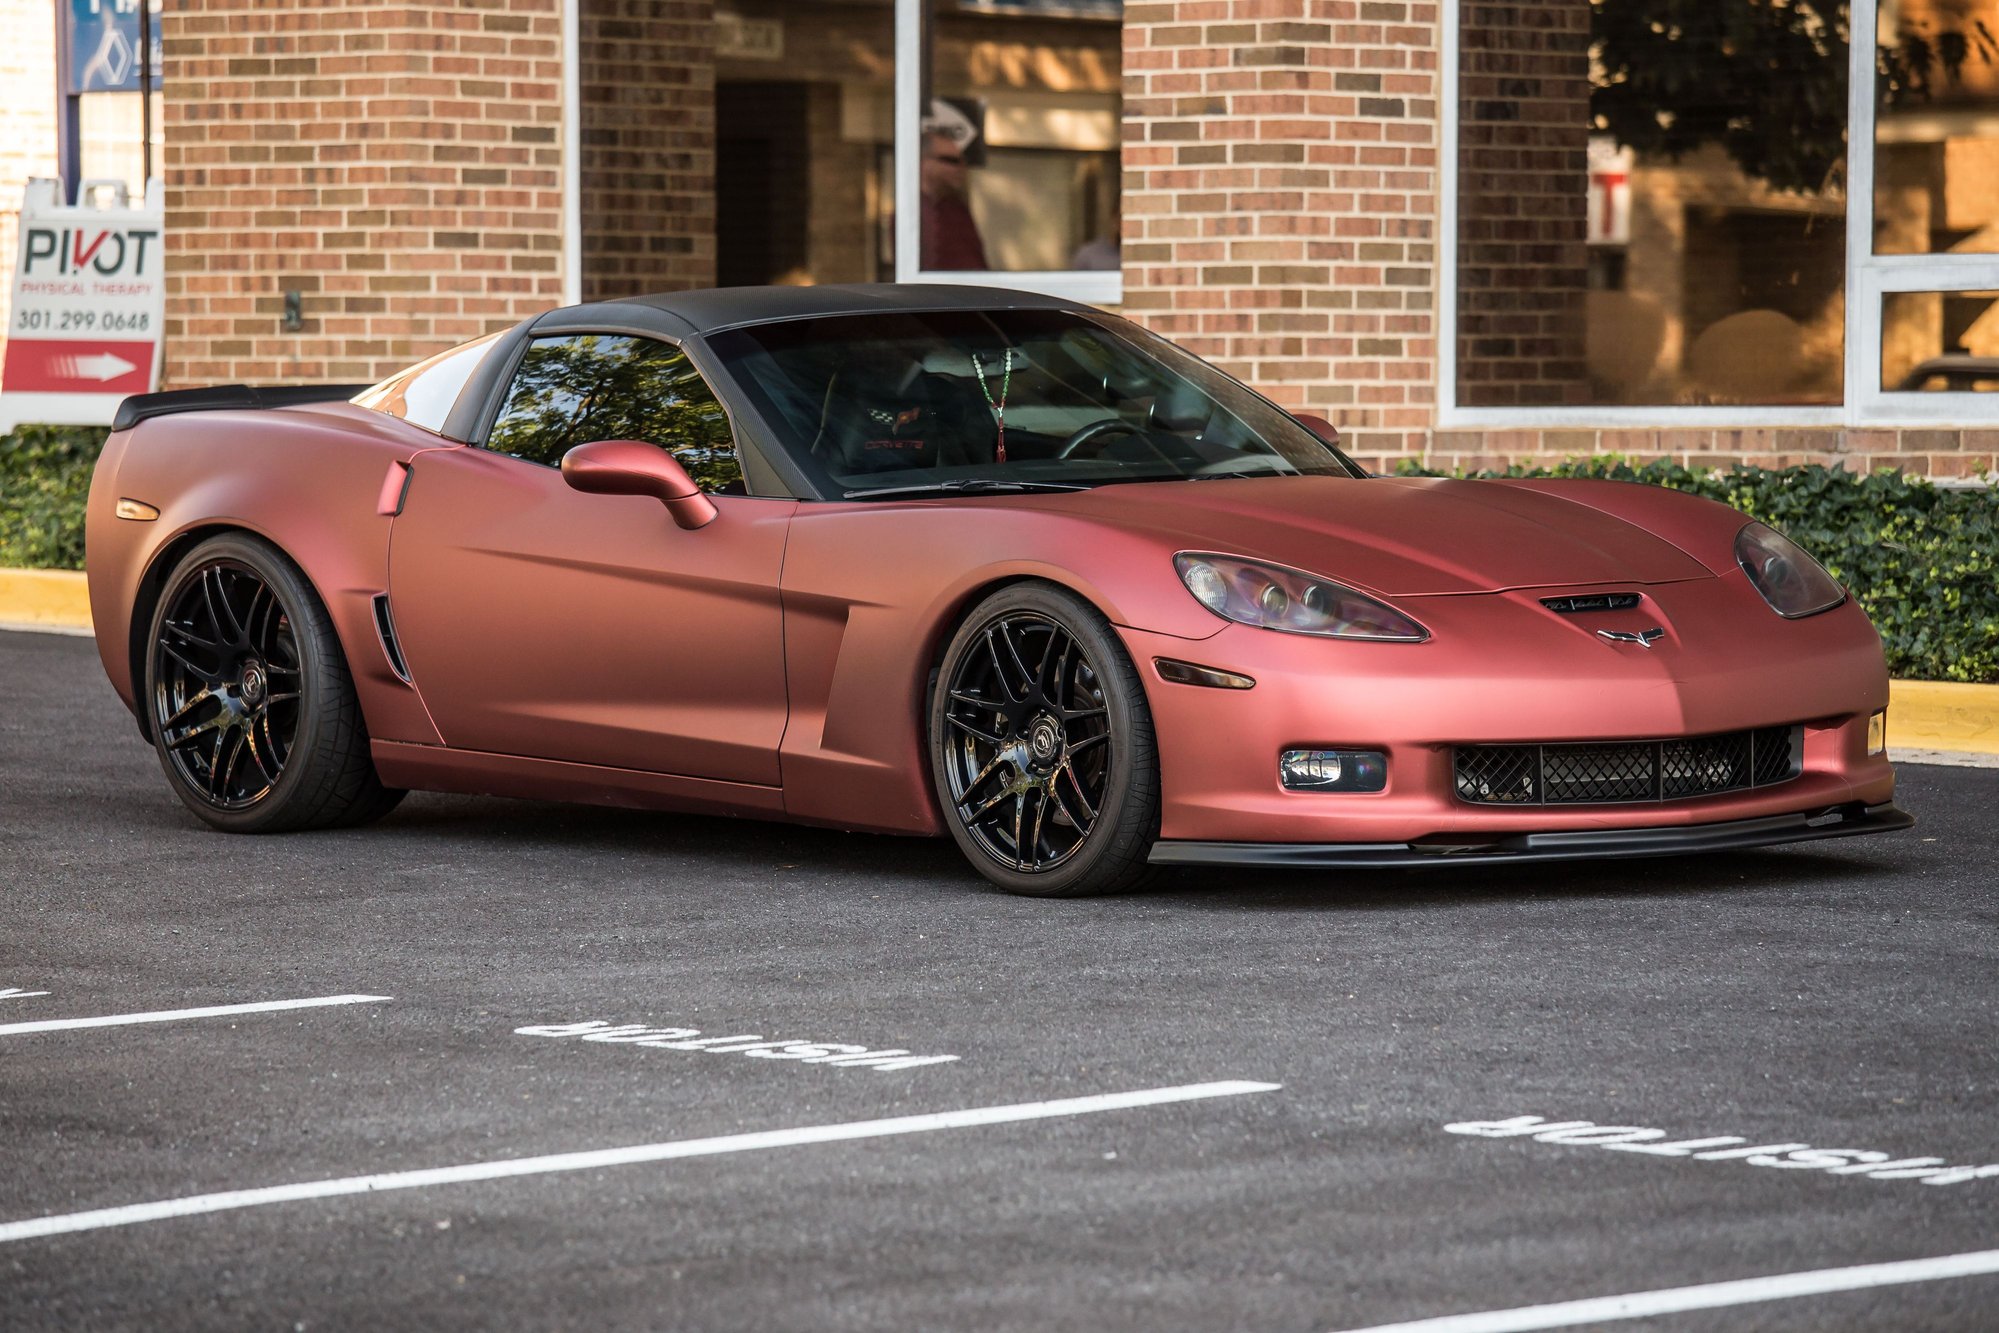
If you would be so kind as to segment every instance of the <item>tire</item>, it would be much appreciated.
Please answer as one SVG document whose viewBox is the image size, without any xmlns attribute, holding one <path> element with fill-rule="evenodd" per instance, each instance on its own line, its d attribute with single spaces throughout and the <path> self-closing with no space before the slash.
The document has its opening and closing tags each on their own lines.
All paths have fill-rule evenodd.
<svg viewBox="0 0 1999 1333">
<path fill-rule="evenodd" d="M 193 813 L 217 829 L 236 834 L 356 826 L 384 816 L 406 793 L 381 784 L 370 759 L 368 738 L 348 668 L 327 612 L 296 567 L 271 544 L 243 533 L 204 540 L 178 563 L 166 582 L 149 627 L 142 706 L 168 783 Z"/>
<path fill-rule="evenodd" d="M 1159 831 L 1159 777 L 1153 726 L 1140 678 L 1106 618 L 1085 600 L 1052 585 L 1026 582 L 1001 589 L 971 609 L 949 642 L 932 687 L 928 733 L 933 780 L 946 825 L 966 856 L 981 873 L 1007 892 L 1037 897 L 1072 897 L 1129 890 L 1151 878 L 1147 858 Z"/>
</svg>

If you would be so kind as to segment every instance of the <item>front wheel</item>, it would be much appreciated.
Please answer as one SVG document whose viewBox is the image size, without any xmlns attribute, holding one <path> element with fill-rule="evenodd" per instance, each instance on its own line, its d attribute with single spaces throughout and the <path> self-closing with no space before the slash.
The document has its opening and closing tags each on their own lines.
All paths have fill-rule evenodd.
<svg viewBox="0 0 1999 1333">
<path fill-rule="evenodd" d="M 151 623 L 144 704 L 161 764 L 178 797 L 205 822 L 228 832 L 260 832 L 354 825 L 380 817 L 405 794 L 378 781 L 352 681 L 329 617 L 299 571 L 274 546 L 247 535 L 226 535 L 205 541 L 184 556 L 169 577 Z"/>
<path fill-rule="evenodd" d="M 1147 856 L 1159 831 L 1159 779 L 1152 721 L 1138 674 L 1104 616 L 1065 589 L 1022 583 L 995 592 L 971 611 L 950 641 L 933 689 L 929 731 L 933 776 L 948 828 L 966 855 L 983 874 L 1007 891 L 1032 896 L 1079 896 L 1133 888 L 1148 876 Z"/>
</svg>

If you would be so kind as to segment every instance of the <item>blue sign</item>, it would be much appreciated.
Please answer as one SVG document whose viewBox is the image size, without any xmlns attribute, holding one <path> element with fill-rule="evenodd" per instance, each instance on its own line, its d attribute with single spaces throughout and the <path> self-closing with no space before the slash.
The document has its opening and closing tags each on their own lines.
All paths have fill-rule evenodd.
<svg viewBox="0 0 1999 1333">
<path fill-rule="evenodd" d="M 140 85 L 138 57 L 140 0 L 57 0 L 64 7 L 68 56 L 66 92 L 74 94 L 108 91 L 139 91 Z M 160 18 L 156 12 L 151 21 L 151 58 L 153 87 L 159 87 L 161 56 Z"/>
</svg>

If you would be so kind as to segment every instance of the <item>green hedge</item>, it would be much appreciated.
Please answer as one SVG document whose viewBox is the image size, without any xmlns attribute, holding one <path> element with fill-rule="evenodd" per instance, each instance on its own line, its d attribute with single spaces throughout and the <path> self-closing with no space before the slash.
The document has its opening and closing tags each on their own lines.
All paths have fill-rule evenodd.
<svg viewBox="0 0 1999 1333">
<path fill-rule="evenodd" d="M 1881 634 L 1891 673 L 1902 678 L 1999 683 L 1999 487 L 1945 487 L 1885 470 L 1865 476 L 1815 465 L 1774 470 L 1738 467 L 1726 472 L 1697 472 L 1664 460 L 1637 466 L 1618 456 L 1598 456 L 1544 469 L 1513 468 L 1474 476 L 1543 476 L 1617 479 L 1661 485 L 1715 499 L 1780 530 L 1818 557 L 1835 577 L 1852 589 Z M 1440 475 L 1404 463 L 1401 475 Z"/>
<path fill-rule="evenodd" d="M 1999 488 L 1946 488 L 1884 470 L 1867 476 L 1815 466 L 1773 470 L 1739 467 L 1725 473 L 1697 472 L 1663 460 L 1636 467 L 1618 456 L 1572 460 L 1555 468 L 1474 475 L 1612 478 L 1667 486 L 1716 499 L 1783 531 L 1818 556 L 1836 577 L 1852 588 L 1882 634 L 1891 672 L 1905 678 L 1999 683 Z M 83 512 L 92 466 L 107 433 L 103 428 L 23 426 L 0 437 L 0 566 L 76 569 L 83 563 Z M 1402 475 L 1437 475 L 1405 463 Z"/>
<path fill-rule="evenodd" d="M 83 566 L 84 540 L 83 514 L 93 465 L 109 432 L 103 427 L 23 425 L 0 436 L 0 567 L 79 569 Z"/>
</svg>

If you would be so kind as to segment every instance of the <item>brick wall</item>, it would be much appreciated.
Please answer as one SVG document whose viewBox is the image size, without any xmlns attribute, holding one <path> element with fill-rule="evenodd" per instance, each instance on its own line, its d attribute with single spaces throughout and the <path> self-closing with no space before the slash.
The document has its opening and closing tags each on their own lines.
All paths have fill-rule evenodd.
<svg viewBox="0 0 1999 1333">
<path fill-rule="evenodd" d="M 1534 406 L 1579 404 L 1590 400 L 1584 360 L 1587 259 L 1587 139 L 1589 119 L 1589 6 L 1576 0 L 1473 1 L 1462 5 L 1459 99 L 1457 344 L 1459 401 L 1468 406 Z"/>
<path fill-rule="evenodd" d="M 1124 39 L 1124 312 L 1240 375 L 1289 407 L 1323 413 L 1338 422 L 1354 452 L 1373 459 L 1422 451 L 1434 415 L 1439 11 L 1433 0 L 1127 0 Z"/>
<path fill-rule="evenodd" d="M 584 220 L 583 295 L 586 300 L 713 285 L 715 281 L 715 32 L 713 0 L 582 0 L 580 19 L 582 214 Z"/>
<path fill-rule="evenodd" d="M 560 0 L 459 0 L 449 7 L 333 0 L 175 0 L 163 16 L 167 200 L 168 384 L 374 379 L 432 352 L 560 302 L 562 286 Z M 284 290 L 302 292 L 304 330 L 281 331 Z"/>
<path fill-rule="evenodd" d="M 0 269 L 6 276 L 0 283 L 0 348 L 4 347 L 18 237 L 18 223 L 23 187 L 28 177 L 56 175 L 55 74 L 55 20 L 47 0 L 0 0 L 0 135 Z"/>
</svg>

